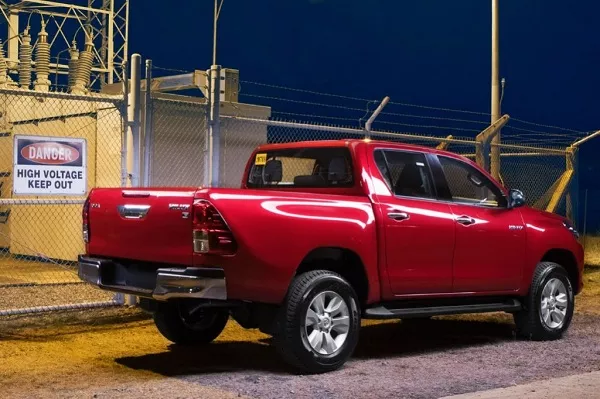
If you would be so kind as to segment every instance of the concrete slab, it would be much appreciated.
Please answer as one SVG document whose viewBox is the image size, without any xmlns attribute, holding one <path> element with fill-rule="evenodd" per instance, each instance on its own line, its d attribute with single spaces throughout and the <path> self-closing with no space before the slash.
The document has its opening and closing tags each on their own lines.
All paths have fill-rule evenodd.
<svg viewBox="0 0 600 399">
<path fill-rule="evenodd" d="M 538 381 L 527 384 L 518 385 L 510 387 L 477 392 L 452 396 L 448 396 L 441 399 L 492 399 L 496 398 L 509 399 L 519 399 L 523 398 L 534 399 L 560 399 L 567 398 L 590 399 L 600 397 L 600 371 L 592 372 L 547 380 Z M 553 367 L 560 367 L 560 363 L 556 363 Z"/>
</svg>

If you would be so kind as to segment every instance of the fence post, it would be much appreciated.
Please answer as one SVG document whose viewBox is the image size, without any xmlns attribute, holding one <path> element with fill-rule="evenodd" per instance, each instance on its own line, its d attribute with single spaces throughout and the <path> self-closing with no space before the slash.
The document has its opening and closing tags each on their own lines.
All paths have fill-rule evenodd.
<svg viewBox="0 0 600 399">
<path fill-rule="evenodd" d="M 141 141 L 140 104 L 141 82 L 141 56 L 133 53 L 131 67 L 131 89 L 129 94 L 130 100 L 128 111 L 128 118 L 131 134 L 132 152 L 130 161 L 131 187 L 140 187 L 140 153 Z"/>
<path fill-rule="evenodd" d="M 498 135 L 500 130 L 509 120 L 509 115 L 504 115 L 493 122 L 485 129 L 476 136 L 476 163 L 488 171 L 490 170 L 490 143 L 492 143 L 494 138 Z M 495 145 L 497 152 L 499 154 L 500 149 Z M 497 179 L 499 177 L 493 176 Z"/>
<path fill-rule="evenodd" d="M 208 118 L 208 165 L 209 187 L 218 187 L 220 182 L 219 170 L 220 168 L 220 150 L 221 146 L 220 123 L 220 94 L 221 66 L 217 65 L 212 65 L 210 69 L 209 84 L 209 97 L 208 101 L 209 107 Z"/>
<path fill-rule="evenodd" d="M 129 166 L 131 177 L 131 187 L 140 187 L 140 167 L 141 141 L 140 104 L 141 82 L 141 56 L 138 54 L 133 54 L 131 58 L 131 73 L 128 110 L 127 117 L 129 129 L 132 133 L 127 138 L 131 137 L 132 152 Z M 125 304 L 131 306 L 137 304 L 137 298 L 133 295 L 125 295 Z M 129 157 L 129 147 L 127 152 Z"/>
<path fill-rule="evenodd" d="M 152 119 L 153 117 L 152 112 L 152 97 L 151 92 L 152 70 L 152 61 L 148 59 L 146 63 L 145 80 L 146 78 L 144 109 L 144 148 L 143 159 L 144 163 L 143 174 L 144 172 L 143 181 L 143 186 L 151 186 L 151 168 L 152 146 L 153 142 Z"/>
<path fill-rule="evenodd" d="M 365 129 L 366 133 L 365 138 L 370 139 L 371 133 L 371 127 L 373 123 L 377 117 L 382 111 L 385 106 L 387 105 L 390 100 L 390 96 L 386 96 L 375 110 L 371 116 L 367 121 L 365 125 Z"/>
</svg>

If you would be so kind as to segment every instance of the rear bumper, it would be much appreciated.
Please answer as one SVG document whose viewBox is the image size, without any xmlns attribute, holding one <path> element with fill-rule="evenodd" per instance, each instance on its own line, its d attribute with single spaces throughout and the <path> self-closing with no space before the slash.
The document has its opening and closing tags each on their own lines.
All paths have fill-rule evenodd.
<svg viewBox="0 0 600 399">
<path fill-rule="evenodd" d="M 225 276 L 223 269 L 217 268 L 199 268 L 195 267 L 179 268 L 160 268 L 150 270 L 122 265 L 109 259 L 94 258 L 80 255 L 78 259 L 78 275 L 80 279 L 105 290 L 150 298 L 161 301 L 165 301 L 172 298 L 185 298 L 226 300 L 227 296 Z"/>
</svg>

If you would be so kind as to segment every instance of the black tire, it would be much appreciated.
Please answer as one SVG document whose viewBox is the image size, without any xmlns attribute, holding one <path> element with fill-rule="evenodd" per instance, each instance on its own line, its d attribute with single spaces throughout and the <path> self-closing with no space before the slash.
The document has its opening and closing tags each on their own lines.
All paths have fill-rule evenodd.
<svg viewBox="0 0 600 399">
<path fill-rule="evenodd" d="M 350 284 L 338 274 L 323 270 L 316 270 L 299 275 L 293 281 L 290 287 L 284 304 L 281 309 L 274 341 L 276 348 L 285 361 L 300 372 L 313 374 L 331 371 L 338 369 L 347 361 L 354 351 L 358 342 L 360 325 L 360 314 L 359 303 L 356 293 Z M 330 354 L 322 354 L 315 350 L 308 341 L 307 327 L 306 316 L 314 298 L 320 295 L 336 295 L 342 298 L 347 308 L 348 331 L 345 339 L 341 345 Z M 336 330 L 330 326 L 330 331 Z"/>
<path fill-rule="evenodd" d="M 570 326 L 572 320 L 574 308 L 574 294 L 571 282 L 565 269 L 561 266 L 552 262 L 541 262 L 536 267 L 528 295 L 524 299 L 522 310 L 514 314 L 514 318 L 517 330 L 517 336 L 527 339 L 534 340 L 552 340 L 561 338 Z M 542 293 L 547 283 L 554 279 L 560 281 L 566 290 L 566 301 L 565 314 L 561 324 L 553 327 L 548 325 L 544 320 L 542 313 Z M 563 306 L 557 307 L 557 310 L 561 310 Z"/>
<path fill-rule="evenodd" d="M 162 304 L 158 308 L 153 314 L 153 318 L 156 326 L 159 331 L 165 338 L 178 345 L 197 345 L 206 344 L 211 342 L 218 337 L 225 327 L 229 318 L 229 311 L 222 309 L 201 309 L 189 314 L 185 306 L 175 302 Z"/>
</svg>

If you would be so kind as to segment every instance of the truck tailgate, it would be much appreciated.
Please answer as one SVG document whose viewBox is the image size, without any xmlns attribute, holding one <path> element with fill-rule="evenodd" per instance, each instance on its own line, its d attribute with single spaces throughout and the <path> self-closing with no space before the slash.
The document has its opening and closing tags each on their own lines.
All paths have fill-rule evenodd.
<svg viewBox="0 0 600 399">
<path fill-rule="evenodd" d="M 87 245 L 87 253 L 93 256 L 132 259 L 143 261 L 188 265 L 192 264 L 192 231 L 191 208 L 196 188 L 142 189 L 95 189 L 89 196 L 89 241 Z"/>
</svg>

